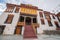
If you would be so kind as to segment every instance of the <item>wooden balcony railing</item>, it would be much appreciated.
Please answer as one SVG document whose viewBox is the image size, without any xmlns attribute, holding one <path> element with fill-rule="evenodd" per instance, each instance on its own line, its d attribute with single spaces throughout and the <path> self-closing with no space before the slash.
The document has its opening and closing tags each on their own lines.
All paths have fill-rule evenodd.
<svg viewBox="0 0 60 40">
<path fill-rule="evenodd" d="M 24 26 L 26 24 L 23 22 L 18 22 L 17 25 L 20 25 Z"/>
<path fill-rule="evenodd" d="M 37 23 L 32 23 L 32 26 L 35 27 L 39 27 L 39 24 Z"/>
</svg>

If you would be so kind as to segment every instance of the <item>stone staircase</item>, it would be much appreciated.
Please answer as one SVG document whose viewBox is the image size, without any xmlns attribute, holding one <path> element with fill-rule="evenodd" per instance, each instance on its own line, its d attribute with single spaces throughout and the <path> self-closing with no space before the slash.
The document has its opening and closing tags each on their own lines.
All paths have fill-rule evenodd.
<svg viewBox="0 0 60 40">
<path fill-rule="evenodd" d="M 33 29 L 34 28 L 30 25 L 26 25 L 25 28 L 23 38 L 37 38 L 37 36 Z"/>
</svg>

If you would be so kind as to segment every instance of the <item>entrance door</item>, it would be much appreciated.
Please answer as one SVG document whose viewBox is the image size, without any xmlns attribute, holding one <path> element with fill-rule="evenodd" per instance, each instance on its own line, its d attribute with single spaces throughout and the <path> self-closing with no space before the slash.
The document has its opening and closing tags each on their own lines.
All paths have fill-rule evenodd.
<svg viewBox="0 0 60 40">
<path fill-rule="evenodd" d="M 17 26 L 15 32 L 15 34 L 21 34 L 22 30 L 22 26 Z"/>
<path fill-rule="evenodd" d="M 26 23 L 25 21 L 26 25 L 31 25 L 31 18 L 30 17 L 26 17 Z"/>
<path fill-rule="evenodd" d="M 0 34 L 3 34 L 3 30 L 4 32 L 5 25 L 0 25 Z"/>
</svg>

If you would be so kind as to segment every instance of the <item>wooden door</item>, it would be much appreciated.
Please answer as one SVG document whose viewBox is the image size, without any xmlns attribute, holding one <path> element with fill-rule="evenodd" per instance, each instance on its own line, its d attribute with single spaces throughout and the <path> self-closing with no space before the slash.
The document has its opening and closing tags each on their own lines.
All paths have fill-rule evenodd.
<svg viewBox="0 0 60 40">
<path fill-rule="evenodd" d="M 21 34 L 22 30 L 22 27 L 21 26 L 17 26 L 15 32 L 15 34 Z"/>
<path fill-rule="evenodd" d="M 0 34 L 3 34 L 4 28 L 5 30 L 5 25 L 0 25 Z"/>
</svg>

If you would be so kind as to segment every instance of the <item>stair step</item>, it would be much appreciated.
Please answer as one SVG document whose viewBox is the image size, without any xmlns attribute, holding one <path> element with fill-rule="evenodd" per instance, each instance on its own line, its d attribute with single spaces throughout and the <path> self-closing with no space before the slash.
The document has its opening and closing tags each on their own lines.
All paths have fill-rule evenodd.
<svg viewBox="0 0 60 40">
<path fill-rule="evenodd" d="M 37 38 L 36 34 L 35 34 L 33 29 L 31 25 L 27 26 L 26 24 L 24 32 L 24 36 L 22 37 L 27 38 Z"/>
</svg>

